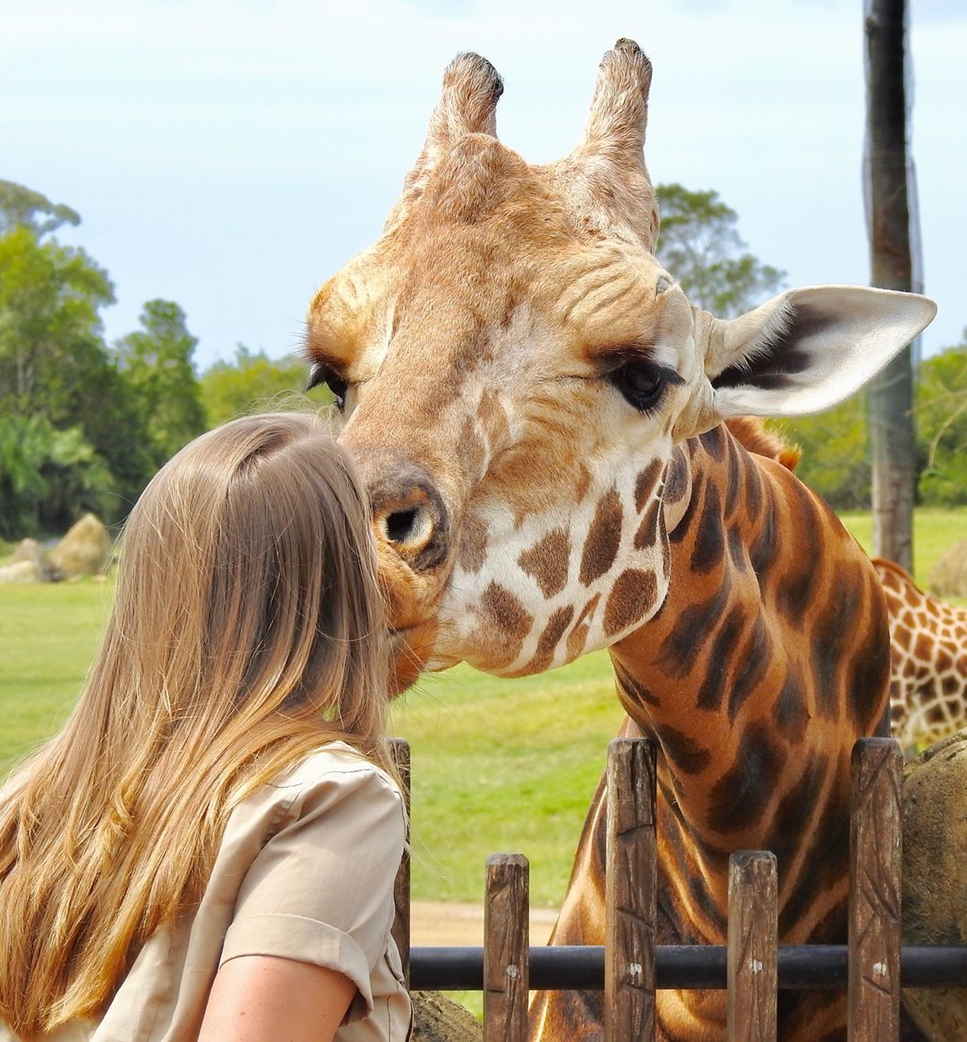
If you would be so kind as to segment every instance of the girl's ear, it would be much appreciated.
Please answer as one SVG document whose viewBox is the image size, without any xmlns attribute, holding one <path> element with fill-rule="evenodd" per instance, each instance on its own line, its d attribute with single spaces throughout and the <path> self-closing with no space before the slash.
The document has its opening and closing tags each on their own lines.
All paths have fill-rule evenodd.
<svg viewBox="0 0 967 1042">
<path fill-rule="evenodd" d="M 788 291 L 734 320 L 712 320 L 704 368 L 713 388 L 713 410 L 722 418 L 745 415 L 792 416 L 824 410 L 852 394 L 927 326 L 937 312 L 934 301 L 916 294 L 850 286 L 822 286 Z"/>
</svg>

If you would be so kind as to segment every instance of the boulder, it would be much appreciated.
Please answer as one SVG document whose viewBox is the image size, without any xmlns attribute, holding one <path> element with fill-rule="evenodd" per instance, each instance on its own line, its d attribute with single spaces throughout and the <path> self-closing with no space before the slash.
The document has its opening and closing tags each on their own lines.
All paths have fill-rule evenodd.
<svg viewBox="0 0 967 1042">
<path fill-rule="evenodd" d="M 905 766 L 903 797 L 903 883 L 902 906 L 904 943 L 918 945 L 967 945 L 967 760 L 967 728 L 937 743 Z M 936 1042 L 967 1039 L 967 987 L 936 989 L 904 989 L 903 996 L 906 1009 L 926 1037 Z"/>
<path fill-rule="evenodd" d="M 21 583 L 42 581 L 42 576 L 35 562 L 28 560 L 21 560 L 0 567 L 0 583 Z"/>
<path fill-rule="evenodd" d="M 413 1004 L 413 1042 L 482 1042 L 482 1026 L 467 1009 L 439 993 L 415 991 L 410 993 Z"/>
<path fill-rule="evenodd" d="M 930 591 L 941 597 L 967 597 L 967 540 L 960 540 L 949 548 L 942 556 L 931 573 L 928 584 Z"/>
<path fill-rule="evenodd" d="M 82 575 L 94 575 L 105 571 L 110 563 L 112 551 L 112 540 L 104 524 L 92 514 L 86 514 L 72 526 L 58 544 L 47 556 L 50 567 L 66 578 Z"/>
<path fill-rule="evenodd" d="M 31 538 L 24 538 L 18 545 L 6 563 L 10 564 L 22 562 L 30 562 L 35 565 L 37 572 L 37 578 L 44 581 L 51 581 L 60 577 L 49 567 L 44 550 L 39 542 Z"/>
</svg>

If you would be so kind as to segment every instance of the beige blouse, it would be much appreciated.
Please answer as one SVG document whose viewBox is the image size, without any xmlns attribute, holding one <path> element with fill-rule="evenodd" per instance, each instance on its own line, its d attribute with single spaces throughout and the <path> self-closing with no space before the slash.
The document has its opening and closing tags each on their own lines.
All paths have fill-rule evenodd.
<svg viewBox="0 0 967 1042">
<path fill-rule="evenodd" d="M 155 934 L 144 946 L 100 1021 L 73 1021 L 45 1037 L 44 1042 L 195 1042 L 217 968 L 228 960 L 245 955 L 271 955 L 302 961 L 339 971 L 359 989 L 335 1042 L 406 1042 L 410 1021 L 410 1004 L 403 980 L 398 951 L 390 933 L 394 915 L 393 884 L 403 850 L 404 819 L 401 795 L 389 776 L 338 741 L 322 747 L 274 783 L 257 791 L 232 812 L 205 892 L 194 917 Z M 0 1042 L 16 1042 L 15 1037 L 0 1023 Z"/>
</svg>

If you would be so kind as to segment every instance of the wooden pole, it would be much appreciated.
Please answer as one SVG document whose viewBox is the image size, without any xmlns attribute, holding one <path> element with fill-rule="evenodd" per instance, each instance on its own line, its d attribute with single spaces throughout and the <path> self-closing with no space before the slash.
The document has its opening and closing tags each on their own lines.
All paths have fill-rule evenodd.
<svg viewBox="0 0 967 1042">
<path fill-rule="evenodd" d="M 655 1035 L 655 959 L 657 871 L 656 862 L 655 803 L 657 746 L 649 740 L 616 738 L 610 742 L 607 771 L 606 927 L 605 957 L 604 1034 L 605 1042 L 651 1042 Z"/>
<path fill-rule="evenodd" d="M 849 946 L 848 995 L 848 1042 L 896 1042 L 899 1034 L 901 921 L 900 911 L 902 754 L 898 743 L 890 738 L 860 739 L 853 748 L 850 838 Z"/>
<path fill-rule="evenodd" d="M 403 797 L 406 810 L 406 844 L 396 878 L 394 888 L 395 915 L 392 933 L 398 949 L 405 980 L 408 990 L 410 985 L 410 949 L 411 945 L 410 926 L 411 917 L 410 906 L 410 855 L 409 850 L 411 797 L 410 799 L 411 771 L 410 746 L 404 739 L 394 738 L 390 740 L 390 748 L 403 788 Z"/>
<path fill-rule="evenodd" d="M 484 917 L 484 965 L 483 969 L 484 1005 L 484 1042 L 524 1042 L 527 1032 L 529 917 L 529 866 L 526 856 L 515 854 L 495 854 L 488 858 L 486 866 L 486 887 Z"/>
<path fill-rule="evenodd" d="M 865 41 L 867 100 L 865 169 L 868 204 L 872 286 L 907 291 L 913 289 L 906 129 L 907 115 L 905 88 L 905 0 L 866 0 Z M 875 554 L 895 561 L 912 573 L 913 561 L 913 503 L 916 478 L 916 451 L 914 431 L 913 367 L 911 348 L 907 347 L 871 382 L 869 394 L 869 417 L 872 458 L 872 500 Z"/>
<path fill-rule="evenodd" d="M 778 960 L 777 865 L 775 856 L 770 852 L 740 851 L 730 855 L 727 966 L 727 1042 L 775 1042 L 777 1027 L 777 964 Z"/>
</svg>

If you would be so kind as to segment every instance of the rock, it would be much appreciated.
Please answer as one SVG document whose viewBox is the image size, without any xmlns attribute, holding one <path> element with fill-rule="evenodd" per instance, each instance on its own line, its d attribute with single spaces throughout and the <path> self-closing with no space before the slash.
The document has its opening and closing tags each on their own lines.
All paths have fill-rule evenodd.
<svg viewBox="0 0 967 1042">
<path fill-rule="evenodd" d="M 413 1042 L 482 1042 L 482 1026 L 468 1010 L 437 992 L 413 991 L 411 995 L 413 1006 Z"/>
<path fill-rule="evenodd" d="M 21 583 L 42 581 L 42 576 L 35 562 L 27 560 L 20 560 L 0 567 L 0 583 Z"/>
<path fill-rule="evenodd" d="M 112 540 L 105 526 L 93 514 L 86 514 L 72 526 L 55 548 L 47 555 L 50 566 L 66 578 L 81 575 L 92 575 L 102 573 L 110 563 L 112 550 Z"/>
<path fill-rule="evenodd" d="M 53 581 L 60 578 L 59 574 L 49 566 L 45 552 L 39 542 L 31 538 L 24 538 L 17 546 L 7 563 L 10 564 L 27 561 L 33 563 L 36 567 L 38 579 L 44 581 Z"/>
<path fill-rule="evenodd" d="M 930 591 L 942 597 L 967 597 L 967 540 L 960 540 L 949 548 L 942 556 L 931 573 L 928 585 Z"/>
<path fill-rule="evenodd" d="M 904 943 L 919 945 L 967 945 L 967 798 L 967 728 L 937 743 L 905 767 L 903 798 L 903 885 L 902 906 Z M 950 1042 L 955 1039 L 967 1039 L 967 987 L 961 988 L 903 989 L 904 1006 L 931 1042 Z"/>
</svg>

